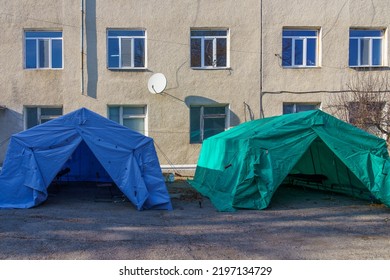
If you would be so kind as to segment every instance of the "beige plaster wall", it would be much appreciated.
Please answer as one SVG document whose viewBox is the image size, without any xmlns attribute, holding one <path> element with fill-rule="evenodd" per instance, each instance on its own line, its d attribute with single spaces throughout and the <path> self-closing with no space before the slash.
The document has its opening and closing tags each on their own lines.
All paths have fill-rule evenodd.
<svg viewBox="0 0 390 280">
<path fill-rule="evenodd" d="M 243 102 L 248 103 L 257 117 L 259 113 L 260 69 L 260 2 L 256 0 L 237 1 L 233 0 L 117 0 L 113 1 L 101 0 L 86 0 L 84 63 L 84 81 L 81 77 L 80 27 L 81 23 L 80 1 L 74 0 L 7 1 L 0 0 L 0 4 L 4 12 L 0 16 L 0 23 L 3 27 L 0 31 L 0 59 L 1 63 L 0 88 L 3 105 L 18 114 L 19 126 L 3 128 L 0 136 L 4 137 L 23 128 L 23 105 L 62 105 L 65 114 L 81 107 L 87 107 L 102 115 L 107 117 L 107 105 L 133 105 L 140 104 L 148 106 L 148 124 L 149 136 L 153 137 L 160 148 L 159 157 L 162 165 L 168 163 L 163 154 L 167 155 L 169 160 L 176 164 L 192 164 L 196 163 L 200 148 L 199 144 L 189 144 L 189 101 L 203 104 L 205 99 L 215 102 L 229 104 L 231 111 L 231 124 L 236 125 L 245 119 Z M 106 56 L 106 28 L 145 28 L 147 33 L 147 71 L 113 71 L 107 69 Z M 230 28 L 230 70 L 195 70 L 190 68 L 190 28 L 215 27 Z M 23 30 L 28 28 L 62 30 L 64 43 L 64 70 L 23 70 Z M 163 95 L 151 95 L 147 89 L 147 80 L 156 72 L 164 73 L 168 80 L 167 89 Z M 83 81 L 84 93 L 80 90 Z"/>
</svg>

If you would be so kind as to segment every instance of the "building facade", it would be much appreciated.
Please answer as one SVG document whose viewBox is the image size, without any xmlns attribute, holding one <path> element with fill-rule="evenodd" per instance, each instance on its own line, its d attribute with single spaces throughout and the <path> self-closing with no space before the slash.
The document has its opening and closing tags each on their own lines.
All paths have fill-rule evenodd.
<svg viewBox="0 0 390 280">
<path fill-rule="evenodd" d="M 341 94 L 347 94 L 357 77 L 372 77 L 380 75 L 388 81 L 389 73 L 389 60 L 388 33 L 390 25 L 390 1 L 382 0 L 349 0 L 345 1 L 331 0 L 299 1 L 263 0 L 263 33 L 262 85 L 262 101 L 263 115 L 268 116 L 308 109 L 317 107 L 332 113 L 331 107 L 338 101 Z"/>
<path fill-rule="evenodd" d="M 2 162 L 10 135 L 82 107 L 88 108 L 106 117 L 154 138 L 161 165 L 175 165 L 177 169 L 190 167 L 196 164 L 202 141 L 208 137 L 251 119 L 316 108 L 324 109 L 333 102 L 334 96 L 347 90 L 347 83 L 358 73 L 388 73 L 388 31 L 390 24 L 390 2 L 386 0 L 325 0 L 303 1 L 268 0 L 109 0 L 28 0 L 0 1 L 0 72 L 0 142 L 0 162 Z M 148 89 L 148 81 L 156 73 L 163 73 L 168 83 L 162 93 L 151 93 Z"/>
</svg>

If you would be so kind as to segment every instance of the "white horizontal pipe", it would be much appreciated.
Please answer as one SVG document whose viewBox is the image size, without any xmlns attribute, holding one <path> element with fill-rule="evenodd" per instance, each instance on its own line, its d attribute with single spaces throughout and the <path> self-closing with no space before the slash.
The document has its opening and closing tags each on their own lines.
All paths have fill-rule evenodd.
<svg viewBox="0 0 390 280">
<path fill-rule="evenodd" d="M 197 165 L 195 164 L 181 164 L 179 165 L 162 165 L 160 166 L 162 170 L 195 170 Z"/>
</svg>

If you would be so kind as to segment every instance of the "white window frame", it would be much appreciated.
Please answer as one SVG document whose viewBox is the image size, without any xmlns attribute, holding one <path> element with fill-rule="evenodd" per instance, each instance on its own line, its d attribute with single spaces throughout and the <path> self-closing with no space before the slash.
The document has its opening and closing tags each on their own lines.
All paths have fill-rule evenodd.
<svg viewBox="0 0 390 280">
<path fill-rule="evenodd" d="M 205 119 L 218 118 L 225 118 L 225 132 L 230 126 L 230 106 L 226 104 L 225 105 L 221 104 L 215 105 L 197 105 L 193 104 L 195 105 L 191 105 L 191 107 L 200 107 L 200 116 L 199 120 L 200 124 L 200 142 L 191 142 L 191 138 L 189 143 L 194 144 L 199 144 L 203 143 L 204 139 L 204 129 L 205 129 L 204 125 L 204 121 Z M 223 114 L 205 114 L 204 112 L 204 108 L 207 107 L 213 107 L 211 108 L 220 107 L 224 107 L 225 109 L 225 113 Z M 190 133 L 191 135 L 191 130 Z"/>
<path fill-rule="evenodd" d="M 24 30 L 24 69 L 29 70 L 34 70 L 38 69 L 45 70 L 60 70 L 64 69 L 64 53 L 63 32 L 60 30 Z M 52 41 L 55 40 L 61 40 L 62 55 L 61 60 L 62 67 L 60 68 L 53 68 L 52 65 Z M 40 67 L 39 64 L 39 41 L 42 41 L 40 40 L 48 41 L 49 43 L 49 55 L 48 53 L 49 61 L 49 66 L 47 67 Z M 36 47 L 36 67 L 34 68 L 27 68 L 27 60 L 26 45 L 27 41 L 35 41 Z M 61 32 L 62 37 L 44 37 L 46 36 L 38 37 L 34 37 L 28 38 L 26 35 L 27 32 Z"/>
<path fill-rule="evenodd" d="M 147 33 L 145 29 L 108 29 L 107 32 L 107 40 L 106 44 L 107 54 L 107 68 L 110 69 L 147 69 Z M 118 39 L 119 41 L 119 67 L 110 67 L 109 64 L 109 39 Z M 135 67 L 134 64 L 134 53 L 135 55 L 134 46 L 134 39 L 144 39 L 144 67 Z M 123 39 L 130 39 L 131 43 L 131 66 L 120 66 L 122 65 L 122 61 L 121 40 Z M 110 31 L 142 31 L 144 32 L 144 36 L 112 36 L 108 35 Z"/>
<path fill-rule="evenodd" d="M 312 31 L 316 32 L 316 35 L 311 36 L 307 35 L 282 35 L 282 39 L 292 39 L 292 44 L 291 49 L 292 47 L 291 60 L 291 66 L 287 65 L 283 65 L 284 68 L 315 68 L 320 66 L 320 35 L 321 29 L 311 28 L 305 28 L 301 29 L 297 28 L 283 28 L 282 32 L 285 31 Z M 307 39 L 316 39 L 316 61 L 315 65 L 307 65 Z M 302 65 L 298 64 L 295 64 L 295 43 L 298 39 L 303 41 L 303 49 L 302 58 L 303 62 Z M 282 49 L 283 47 L 283 42 L 282 44 Z"/>
<path fill-rule="evenodd" d="M 358 65 L 350 65 L 348 66 L 352 68 L 363 67 L 383 67 L 388 65 L 385 63 L 387 60 L 387 34 L 386 29 L 382 28 L 365 29 L 363 28 L 350 28 L 350 30 L 354 30 L 359 31 L 359 30 L 366 31 L 380 31 L 382 35 L 380 36 L 355 36 L 349 37 L 350 41 L 352 39 L 358 40 L 357 55 L 357 57 Z M 375 39 L 381 39 L 381 64 L 379 65 L 373 65 L 373 63 L 372 58 L 373 60 L 372 52 L 373 40 Z M 369 64 L 366 65 L 361 63 L 361 41 L 365 39 L 369 39 Z"/>
<path fill-rule="evenodd" d="M 38 125 L 42 124 L 42 120 L 46 120 L 47 121 L 58 118 L 59 117 L 63 115 L 42 115 L 41 110 L 44 109 L 51 109 L 49 108 L 56 109 L 62 109 L 63 111 L 63 107 L 61 106 L 25 106 L 24 109 L 24 128 L 25 130 L 28 129 L 27 126 L 28 122 L 27 109 L 36 109 L 37 111 L 37 121 L 38 121 L 37 125 Z"/>
<path fill-rule="evenodd" d="M 123 127 L 124 125 L 123 120 L 126 119 L 143 119 L 144 121 L 144 135 L 148 137 L 148 106 L 146 105 L 110 105 L 109 104 L 108 109 L 110 108 L 119 107 L 119 122 Z M 123 111 L 124 108 L 142 108 L 140 107 L 144 108 L 144 114 L 134 115 L 128 114 L 124 114 Z M 111 119 L 109 113 L 108 111 L 108 118 Z M 141 134 L 143 132 L 137 131 Z"/>
<path fill-rule="evenodd" d="M 191 66 L 191 68 L 196 69 L 226 69 L 230 68 L 230 30 L 226 28 L 226 29 L 220 28 L 222 29 L 200 29 L 194 28 L 190 30 L 190 32 L 195 31 L 226 31 L 226 36 L 190 36 L 190 45 L 191 47 L 191 39 L 201 39 L 201 66 Z M 217 38 L 226 39 L 226 66 L 220 66 L 220 67 L 216 65 L 217 57 Z M 205 54 L 204 53 L 204 48 L 205 40 L 212 40 L 213 44 L 213 64 L 215 65 L 209 66 L 205 66 L 204 63 Z M 190 53 L 190 56 L 191 58 L 192 53 Z M 192 51 L 190 47 L 190 51 L 191 52 Z"/>
</svg>

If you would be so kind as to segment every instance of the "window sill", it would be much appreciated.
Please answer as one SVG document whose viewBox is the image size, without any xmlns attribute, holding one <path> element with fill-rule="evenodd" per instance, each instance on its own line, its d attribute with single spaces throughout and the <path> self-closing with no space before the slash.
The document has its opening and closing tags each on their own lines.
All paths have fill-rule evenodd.
<svg viewBox="0 0 390 280">
<path fill-rule="evenodd" d="M 363 71 L 372 70 L 377 70 L 382 69 L 380 70 L 386 69 L 390 69 L 390 67 L 386 65 L 380 65 L 376 66 L 350 66 L 348 67 L 354 70 L 365 70 Z"/>
<path fill-rule="evenodd" d="M 64 68 L 24 68 L 24 70 L 31 71 L 51 71 L 49 70 L 57 71 L 64 70 Z"/>
<path fill-rule="evenodd" d="M 232 70 L 232 68 L 230 67 L 191 67 L 192 70 Z"/>
<path fill-rule="evenodd" d="M 107 68 L 107 70 L 115 72 L 152 72 L 147 68 Z"/>
<path fill-rule="evenodd" d="M 282 66 L 284 70 L 285 69 L 320 69 L 323 67 L 319 66 Z"/>
</svg>

